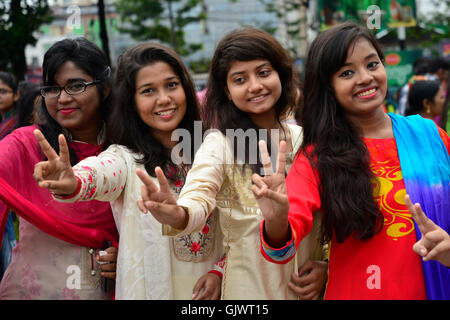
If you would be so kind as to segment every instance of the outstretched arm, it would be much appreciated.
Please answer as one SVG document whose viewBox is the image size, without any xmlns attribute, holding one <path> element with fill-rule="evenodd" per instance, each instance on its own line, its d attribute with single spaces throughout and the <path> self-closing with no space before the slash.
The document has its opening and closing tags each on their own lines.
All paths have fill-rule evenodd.
<svg viewBox="0 0 450 320">
<path fill-rule="evenodd" d="M 408 194 L 405 197 L 405 203 L 413 218 L 417 224 L 422 234 L 422 238 L 414 244 L 413 248 L 414 252 L 422 256 L 424 261 L 435 260 L 447 267 L 450 267 L 450 237 L 448 233 L 437 225 L 430 219 L 425 214 L 418 203 L 413 204 Z"/>
</svg>

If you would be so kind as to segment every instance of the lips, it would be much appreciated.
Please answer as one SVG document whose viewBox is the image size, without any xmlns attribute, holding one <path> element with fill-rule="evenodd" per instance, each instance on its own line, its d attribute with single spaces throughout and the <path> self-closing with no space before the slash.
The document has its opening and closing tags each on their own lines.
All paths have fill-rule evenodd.
<svg viewBox="0 0 450 320">
<path fill-rule="evenodd" d="M 67 115 L 68 114 L 72 114 L 70 113 L 77 111 L 75 110 L 79 110 L 76 108 L 66 108 L 62 109 L 59 109 L 58 111 L 63 114 Z"/>
<path fill-rule="evenodd" d="M 156 112 L 154 114 L 166 120 L 166 119 L 170 119 L 175 113 L 177 109 L 175 108 L 170 108 L 172 109 L 168 109 Z"/>
<path fill-rule="evenodd" d="M 378 88 L 376 87 L 369 87 L 371 88 L 366 88 L 357 92 L 353 95 L 359 98 L 367 99 L 371 98 L 377 94 L 378 90 Z"/>
<path fill-rule="evenodd" d="M 259 102 L 264 100 L 268 95 L 269 94 L 263 94 L 265 95 L 260 95 L 253 97 L 247 100 L 250 102 Z"/>
</svg>

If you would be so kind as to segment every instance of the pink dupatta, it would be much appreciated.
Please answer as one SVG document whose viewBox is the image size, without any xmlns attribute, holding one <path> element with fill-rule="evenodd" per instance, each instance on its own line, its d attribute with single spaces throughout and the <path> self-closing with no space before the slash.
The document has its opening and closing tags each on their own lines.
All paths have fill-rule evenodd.
<svg viewBox="0 0 450 320">
<path fill-rule="evenodd" d="M 45 159 L 32 132 L 38 127 L 34 125 L 17 129 L 12 133 L 0 141 L 0 246 L 9 211 L 8 207 L 20 216 L 46 233 L 57 238 L 76 245 L 98 248 L 104 247 L 109 240 L 113 246 L 118 246 L 118 234 L 109 202 L 95 201 L 71 203 L 63 203 L 55 201 L 47 190 L 39 187 L 33 177 L 34 165 Z M 98 155 L 102 150 L 102 146 L 97 146 L 76 142 L 70 142 L 80 161 L 88 156 Z"/>
</svg>

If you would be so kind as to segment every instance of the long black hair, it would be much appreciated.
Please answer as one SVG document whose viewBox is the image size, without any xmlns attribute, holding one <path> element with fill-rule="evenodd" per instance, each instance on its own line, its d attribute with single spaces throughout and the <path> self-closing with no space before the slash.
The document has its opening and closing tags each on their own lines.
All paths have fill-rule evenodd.
<svg viewBox="0 0 450 320">
<path fill-rule="evenodd" d="M 336 98 L 331 83 L 331 78 L 345 63 L 348 52 L 359 38 L 363 38 L 368 40 L 376 50 L 381 61 L 384 61 L 384 55 L 377 42 L 369 30 L 355 23 L 348 22 L 329 29 L 319 34 L 310 46 L 305 68 L 304 105 L 301 111 L 301 123 L 304 131 L 303 142 L 299 151 L 308 157 L 312 166 L 316 168 L 319 176 L 322 208 L 324 213 L 322 236 L 325 242 L 331 240 L 334 234 L 338 242 L 342 242 L 354 232 L 359 239 L 368 239 L 381 230 L 383 223 L 383 217 L 373 198 L 373 185 L 371 181 L 373 175 L 369 167 L 370 160 L 368 151 L 360 135 L 359 128 L 355 127 L 345 116 Z"/>
<path fill-rule="evenodd" d="M 106 56 L 98 46 L 84 38 L 77 38 L 73 39 L 66 39 L 59 41 L 52 45 L 44 55 L 43 68 L 43 82 L 45 86 L 55 85 L 55 80 L 54 78 L 60 66 L 66 62 L 71 61 L 78 67 L 98 81 L 96 84 L 100 99 L 100 105 L 98 111 L 102 118 L 106 123 L 109 112 L 111 101 L 110 95 L 104 96 L 105 89 L 110 84 L 110 68 Z M 41 99 L 42 103 L 42 115 L 44 122 L 39 126 L 49 143 L 56 152 L 59 152 L 58 135 L 63 133 L 63 129 L 59 123 L 54 119 L 50 115 L 45 104 L 45 99 Z M 69 147 L 71 163 L 74 166 L 78 161 L 74 151 Z M 108 145 L 106 141 L 104 147 Z"/>
<path fill-rule="evenodd" d="M 155 176 L 154 169 L 159 165 L 164 171 L 165 166 L 171 163 L 170 155 L 162 143 L 151 134 L 148 126 L 139 116 L 134 98 L 136 90 L 136 77 L 140 69 L 158 62 L 168 63 L 180 80 L 186 96 L 186 112 L 178 127 L 189 131 L 193 138 L 194 128 L 194 121 L 200 121 L 199 106 L 193 82 L 190 75 L 178 54 L 166 46 L 150 42 L 137 45 L 127 50 L 119 56 L 115 80 L 115 89 L 113 95 L 113 108 L 107 129 L 107 133 L 111 143 L 123 145 L 132 151 L 144 156 L 142 158 L 136 159 L 138 163 L 142 163 L 149 175 Z M 192 163 L 194 155 L 194 139 L 191 139 L 191 159 L 186 159 Z"/>
<path fill-rule="evenodd" d="M 207 91 L 202 116 L 208 129 L 213 128 L 217 129 L 226 135 L 226 129 L 241 129 L 245 131 L 251 129 L 256 130 L 258 142 L 261 138 L 259 127 L 253 122 L 248 114 L 238 109 L 228 96 L 225 89 L 227 85 L 227 75 L 232 63 L 238 61 L 249 61 L 259 59 L 267 59 L 277 72 L 281 82 L 282 92 L 280 97 L 274 106 L 276 120 L 281 125 L 280 119 L 295 109 L 297 91 L 296 76 L 291 57 L 275 38 L 262 30 L 251 28 L 245 28 L 232 31 L 221 39 L 216 48 L 211 64 L 207 86 Z M 234 158 L 247 165 L 250 157 L 249 152 L 250 148 L 245 148 L 245 159 L 237 159 L 241 154 L 236 152 L 237 144 L 233 143 L 235 149 Z M 261 166 L 259 156 L 256 164 L 249 164 L 252 171 L 257 172 Z M 270 139 L 267 139 L 268 148 L 270 153 Z"/>
</svg>

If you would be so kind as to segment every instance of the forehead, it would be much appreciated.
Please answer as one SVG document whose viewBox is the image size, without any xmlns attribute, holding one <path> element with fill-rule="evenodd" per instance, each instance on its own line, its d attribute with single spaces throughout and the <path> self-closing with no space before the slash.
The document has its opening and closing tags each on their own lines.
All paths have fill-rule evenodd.
<svg viewBox="0 0 450 320">
<path fill-rule="evenodd" d="M 234 60 L 236 61 L 231 62 L 228 74 L 229 75 L 236 72 L 246 72 L 254 70 L 262 66 L 271 66 L 271 64 L 269 60 L 265 59 L 254 59 L 256 60 L 244 61 L 240 61 Z"/>
<path fill-rule="evenodd" d="M 12 89 L 11 88 L 11 87 L 0 79 L 0 88 Z"/>
<path fill-rule="evenodd" d="M 136 84 L 137 86 L 141 85 L 145 83 L 155 83 L 159 81 L 164 81 L 168 78 L 178 77 L 175 72 L 170 65 L 165 62 L 160 61 L 148 65 L 144 67 L 139 70 L 136 76 Z"/>
<path fill-rule="evenodd" d="M 73 79 L 78 79 L 86 81 L 92 81 L 93 77 L 91 76 L 82 69 L 77 66 L 74 62 L 70 61 L 66 61 L 58 68 L 55 74 L 54 79 L 55 83 L 61 85 L 62 85 Z"/>
<path fill-rule="evenodd" d="M 369 55 L 375 53 L 378 57 L 378 54 L 375 48 L 370 41 L 365 38 L 360 38 L 356 40 L 355 40 L 349 48 L 347 52 L 347 55 L 346 60 L 348 61 L 367 58 L 366 57 Z"/>
</svg>

